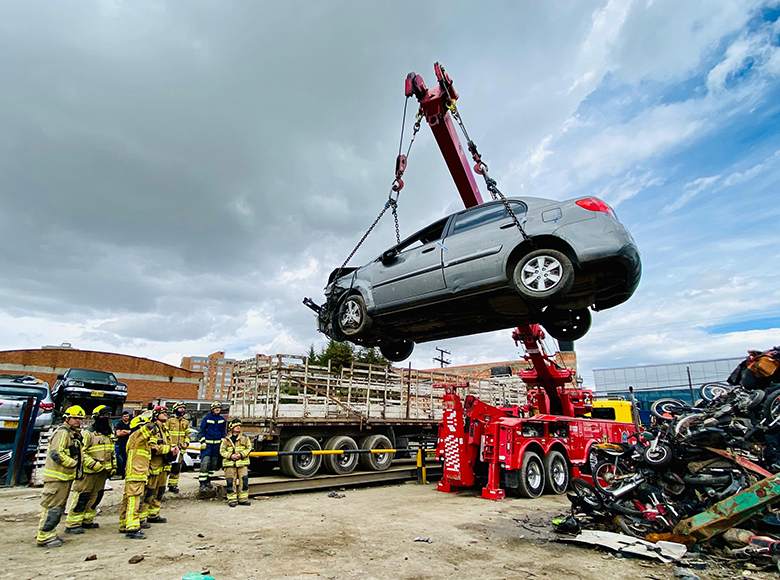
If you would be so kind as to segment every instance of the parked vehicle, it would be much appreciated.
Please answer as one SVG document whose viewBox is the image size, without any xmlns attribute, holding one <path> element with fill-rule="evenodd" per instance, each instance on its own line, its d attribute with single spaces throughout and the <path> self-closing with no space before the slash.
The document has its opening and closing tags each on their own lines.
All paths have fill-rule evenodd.
<svg viewBox="0 0 780 580">
<path fill-rule="evenodd" d="M 18 428 L 25 399 L 24 397 L 10 396 L 0 396 L 0 431 L 14 431 Z M 39 403 L 34 430 L 43 430 L 52 424 L 54 406 L 50 392 L 45 399 Z M 15 385 L 46 385 L 48 391 L 48 385 L 43 381 L 32 376 L 6 375 L 0 375 L 0 384 Z"/>
<path fill-rule="evenodd" d="M 60 411 L 71 405 L 78 404 L 85 408 L 86 413 L 91 413 L 92 409 L 100 404 L 111 407 L 115 415 L 122 408 L 127 396 L 127 385 L 117 380 L 113 373 L 99 370 L 72 368 L 59 376 L 52 389 L 52 395 L 55 408 Z"/>
<path fill-rule="evenodd" d="M 346 340 L 366 346 L 379 346 L 384 356 L 395 362 L 409 357 L 415 343 L 473 334 L 476 327 L 481 332 L 540 322 L 555 339 L 571 341 L 583 337 L 590 327 L 590 308 L 597 311 L 616 306 L 627 300 L 635 291 L 641 275 L 640 255 L 633 238 L 606 203 L 593 197 L 561 201 L 531 197 L 508 200 L 514 215 L 524 223 L 525 236 L 501 202 L 484 203 L 442 218 L 394 246 L 364 266 L 333 270 L 325 291 L 326 303 L 318 309 L 318 329 L 334 340 Z"/>
</svg>

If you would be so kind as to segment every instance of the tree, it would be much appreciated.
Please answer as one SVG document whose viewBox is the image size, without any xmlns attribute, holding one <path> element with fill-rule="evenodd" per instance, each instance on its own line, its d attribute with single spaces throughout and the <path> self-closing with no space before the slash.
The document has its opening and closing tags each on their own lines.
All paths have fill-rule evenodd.
<svg viewBox="0 0 780 580">
<path fill-rule="evenodd" d="M 309 364 L 319 365 L 319 356 L 316 351 L 313 343 L 312 343 L 308 352 L 306 356 L 309 360 Z"/>
<path fill-rule="evenodd" d="M 370 347 L 361 347 L 355 354 L 354 358 L 356 362 L 381 366 L 386 366 L 391 363 L 379 352 L 377 347 L 368 348 Z"/>
<path fill-rule="evenodd" d="M 338 373 L 343 367 L 348 366 L 355 360 L 354 355 L 354 350 L 351 344 L 346 342 L 338 342 L 331 339 L 323 352 L 320 356 L 322 366 L 326 366 L 330 360 L 331 366 L 331 370 Z"/>
</svg>

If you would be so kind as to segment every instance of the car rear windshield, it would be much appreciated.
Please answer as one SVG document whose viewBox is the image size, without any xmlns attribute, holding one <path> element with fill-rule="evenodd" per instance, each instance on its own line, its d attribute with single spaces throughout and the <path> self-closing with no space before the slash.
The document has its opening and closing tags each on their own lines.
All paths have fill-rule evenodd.
<svg viewBox="0 0 780 580">
<path fill-rule="evenodd" d="M 68 378 L 93 382 L 98 382 L 111 384 L 115 384 L 118 382 L 114 375 L 111 373 L 99 371 L 74 369 L 68 373 Z"/>
</svg>

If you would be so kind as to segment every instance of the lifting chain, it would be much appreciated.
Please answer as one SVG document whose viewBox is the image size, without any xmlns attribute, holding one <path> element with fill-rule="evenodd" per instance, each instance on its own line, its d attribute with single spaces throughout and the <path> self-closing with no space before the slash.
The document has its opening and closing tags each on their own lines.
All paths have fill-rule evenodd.
<svg viewBox="0 0 780 580">
<path fill-rule="evenodd" d="M 496 180 L 489 176 L 487 164 L 483 161 L 475 143 L 470 137 L 467 131 L 457 108 L 456 103 L 447 90 L 448 100 L 446 106 L 460 127 L 467 142 L 467 146 L 475 163 L 474 170 L 477 174 L 482 175 L 485 181 L 486 187 L 494 201 L 500 199 L 508 214 L 526 242 L 535 248 L 535 244 L 530 238 L 525 231 L 506 198 L 498 188 Z"/>
<path fill-rule="evenodd" d="M 402 153 L 403 137 L 408 101 L 408 96 L 405 102 L 399 149 L 399 153 L 396 162 L 396 170 L 387 201 L 379 214 L 341 266 L 338 273 L 333 280 L 339 279 L 341 270 L 343 270 L 367 238 L 389 208 L 393 216 L 396 238 L 396 243 L 400 244 L 401 240 L 397 209 L 400 192 L 404 185 L 402 178 L 406 168 L 408 157 L 411 151 L 412 146 L 421 127 L 421 121 L 423 117 L 422 107 L 418 110 L 413 128 L 413 133 L 405 155 Z"/>
</svg>

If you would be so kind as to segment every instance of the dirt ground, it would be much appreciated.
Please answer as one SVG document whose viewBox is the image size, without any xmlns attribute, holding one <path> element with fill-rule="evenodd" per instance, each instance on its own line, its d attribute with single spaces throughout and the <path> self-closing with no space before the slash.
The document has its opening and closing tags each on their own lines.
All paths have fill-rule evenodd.
<svg viewBox="0 0 780 580">
<path fill-rule="evenodd" d="M 0 490 L 0 578 L 101 579 L 142 576 L 174 580 L 191 573 L 205 573 L 218 579 L 419 579 L 458 578 L 480 580 L 502 579 L 611 580 L 670 580 L 674 568 L 641 560 L 621 558 L 600 551 L 555 542 L 549 528 L 549 519 L 567 509 L 567 499 L 547 496 L 538 500 L 509 499 L 499 502 L 485 501 L 475 494 L 446 494 L 437 492 L 434 485 L 422 486 L 416 484 L 343 490 L 346 497 L 335 499 L 322 492 L 254 499 L 250 507 L 229 508 L 219 500 L 198 500 L 194 497 L 197 485 L 193 473 L 183 474 L 180 496 L 166 496 L 162 514 L 169 520 L 147 530 L 147 540 L 129 540 L 117 532 L 118 504 L 121 499 L 122 481 L 111 482 L 114 489 L 107 492 L 98 521 L 102 527 L 79 536 L 66 536 L 60 532 L 66 543 L 61 548 L 45 550 L 35 546 L 39 490 L 24 488 Z M 712 571 L 695 571 L 703 580 L 725 577 Z M 129 565 L 128 560 L 135 555 L 146 556 L 142 562 Z M 778 577 L 752 572 L 751 579 Z M 433 543 L 413 541 L 417 537 L 431 538 Z M 96 560 L 84 560 L 94 553 Z"/>
</svg>

